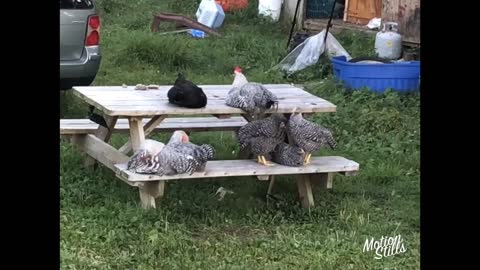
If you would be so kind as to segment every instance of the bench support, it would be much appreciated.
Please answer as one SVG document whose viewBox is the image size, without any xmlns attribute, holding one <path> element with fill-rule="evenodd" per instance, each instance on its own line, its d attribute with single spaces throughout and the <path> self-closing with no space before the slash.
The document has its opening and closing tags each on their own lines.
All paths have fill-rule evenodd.
<svg viewBox="0 0 480 270">
<path fill-rule="evenodd" d="M 275 180 L 275 176 L 271 175 L 273 176 L 269 176 L 269 185 L 267 191 L 267 196 L 272 194 L 272 191 L 274 186 Z"/>
<path fill-rule="evenodd" d="M 156 181 L 152 182 L 145 182 L 143 185 L 139 186 L 139 191 L 142 208 L 147 209 L 152 208 L 156 208 L 156 202 L 155 200 L 160 197 L 163 197 L 164 193 L 165 185 L 165 181 Z"/>
<path fill-rule="evenodd" d="M 95 136 L 101 140 L 105 141 L 103 142 L 107 142 L 109 141 L 116 123 L 118 118 L 117 116 L 113 116 L 104 115 L 105 122 L 107 123 L 108 129 L 102 126 L 99 126 L 99 127 L 95 133 Z M 93 169 L 97 168 L 97 165 L 96 160 L 90 157 L 88 155 L 86 159 L 85 158 L 84 166 L 88 168 L 93 168 Z"/>
<path fill-rule="evenodd" d="M 309 208 L 314 206 L 314 200 L 313 196 L 311 183 L 309 175 L 297 175 L 296 178 L 297 185 L 299 196 L 301 203 L 302 207 L 307 208 Z"/>
<path fill-rule="evenodd" d="M 129 158 L 125 155 L 119 152 L 113 147 L 105 142 L 94 135 L 90 134 L 84 135 L 73 135 L 71 142 L 75 145 L 81 150 L 88 155 L 88 157 L 99 162 L 111 170 L 115 169 L 114 165 L 120 163 L 124 163 L 128 162 Z"/>
</svg>

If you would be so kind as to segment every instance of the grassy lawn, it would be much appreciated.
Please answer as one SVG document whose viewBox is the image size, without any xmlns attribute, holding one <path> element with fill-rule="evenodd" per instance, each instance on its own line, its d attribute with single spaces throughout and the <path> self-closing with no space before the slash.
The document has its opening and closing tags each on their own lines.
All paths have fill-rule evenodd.
<svg viewBox="0 0 480 270">
<path fill-rule="evenodd" d="M 317 115 L 311 118 L 332 129 L 338 141 L 338 150 L 321 152 L 317 155 L 340 155 L 360 162 L 360 175 L 353 177 L 336 176 L 333 190 L 314 192 L 316 206 L 308 211 L 299 206 L 295 181 L 290 177 L 279 178 L 274 191 L 282 199 L 277 203 L 267 203 L 264 196 L 268 185 L 251 177 L 173 182 L 167 184 L 166 194 L 156 209 L 147 211 L 140 209 L 138 191 L 115 178 L 112 172 L 102 167 L 95 171 L 82 168 L 84 156 L 67 142 L 61 142 L 61 269 L 403 269 L 420 269 L 420 172 L 419 95 L 390 92 L 380 95 L 365 90 L 350 92 L 333 83 L 329 66 L 319 64 L 289 78 L 268 70 L 285 56 L 288 27 L 256 18 L 254 8 L 228 16 L 221 30 L 223 37 L 217 38 L 195 39 L 183 34 L 162 35 L 150 33 L 149 29 L 153 13 L 161 11 L 194 15 L 198 1 L 194 0 L 115 0 L 97 0 L 101 7 L 103 60 L 95 85 L 172 84 L 178 71 L 184 71 L 188 77 L 199 84 L 228 84 L 232 82 L 232 66 L 241 65 L 247 77 L 253 81 L 268 83 L 303 83 L 308 91 L 337 104 L 337 112 Z M 373 251 L 364 253 L 363 248 L 366 238 L 402 235 L 406 249 L 405 253 L 377 260 Z M 234 159 L 239 147 L 229 132 L 192 133 L 192 142 L 212 144 L 218 150 L 217 159 Z M 353 57 L 372 53 L 374 38 L 357 33 L 342 33 L 335 36 Z M 67 93 L 62 104 L 66 118 L 86 117 L 88 106 Z M 235 192 L 219 202 L 213 194 L 221 185 Z M 126 136 L 115 134 L 112 139 L 115 146 L 119 146 L 126 141 Z M 165 141 L 171 134 L 157 134 L 153 138 Z"/>
</svg>

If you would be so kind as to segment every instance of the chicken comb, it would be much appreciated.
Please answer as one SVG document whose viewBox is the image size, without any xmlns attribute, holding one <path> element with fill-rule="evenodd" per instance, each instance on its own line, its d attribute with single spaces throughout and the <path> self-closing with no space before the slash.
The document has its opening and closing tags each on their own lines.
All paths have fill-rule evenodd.
<svg viewBox="0 0 480 270">
<path fill-rule="evenodd" d="M 235 66 L 234 71 L 235 72 L 237 72 L 242 73 L 242 69 L 238 66 Z"/>
</svg>

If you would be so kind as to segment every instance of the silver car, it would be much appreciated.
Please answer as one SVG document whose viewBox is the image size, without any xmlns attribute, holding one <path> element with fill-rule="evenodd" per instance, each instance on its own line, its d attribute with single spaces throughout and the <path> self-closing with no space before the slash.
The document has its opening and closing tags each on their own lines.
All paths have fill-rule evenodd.
<svg viewBox="0 0 480 270">
<path fill-rule="evenodd" d="M 60 89 L 65 90 L 69 89 L 73 86 L 87 86 L 91 84 L 95 78 L 99 69 L 101 59 L 101 55 L 99 43 L 100 39 L 100 18 L 97 12 L 95 2 L 91 0 L 60 0 Z"/>
</svg>

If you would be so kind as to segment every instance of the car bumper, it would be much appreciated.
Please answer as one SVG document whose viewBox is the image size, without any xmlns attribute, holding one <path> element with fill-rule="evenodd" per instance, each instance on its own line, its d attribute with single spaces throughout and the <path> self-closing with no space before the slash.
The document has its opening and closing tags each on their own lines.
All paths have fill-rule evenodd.
<svg viewBox="0 0 480 270">
<path fill-rule="evenodd" d="M 80 78 L 95 77 L 98 71 L 100 66 L 101 58 L 100 50 L 99 46 L 92 46 L 90 47 L 85 47 L 85 49 L 81 59 L 73 61 L 60 61 L 60 79 L 71 79 Z"/>
</svg>

